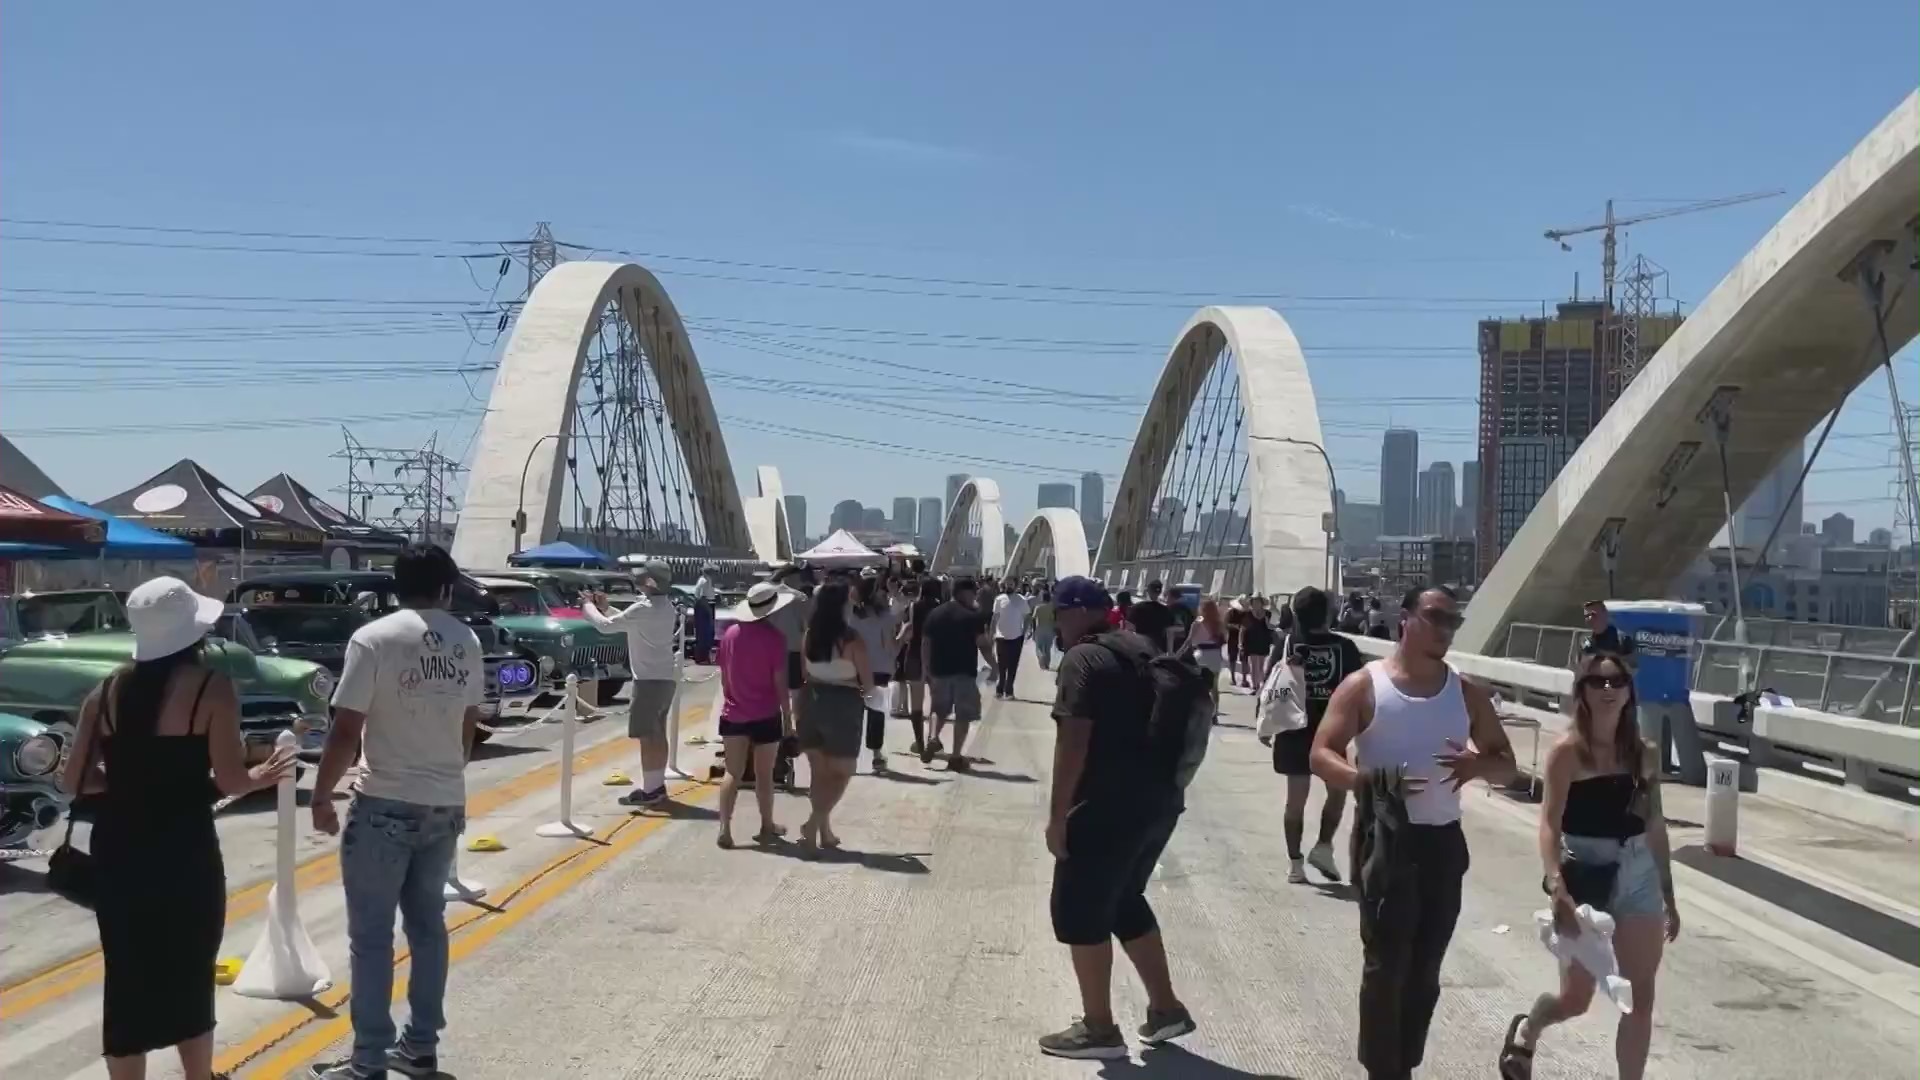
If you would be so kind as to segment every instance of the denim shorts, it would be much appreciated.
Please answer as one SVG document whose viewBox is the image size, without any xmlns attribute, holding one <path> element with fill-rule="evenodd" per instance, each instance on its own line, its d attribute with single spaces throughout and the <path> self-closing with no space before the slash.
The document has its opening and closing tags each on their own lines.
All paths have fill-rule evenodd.
<svg viewBox="0 0 1920 1080">
<path fill-rule="evenodd" d="M 1644 835 L 1632 837 L 1624 841 L 1608 838 L 1562 834 L 1563 850 L 1577 860 L 1597 864 L 1618 864 L 1608 910 L 1615 918 L 1662 915 L 1666 910 L 1657 863 Z"/>
</svg>

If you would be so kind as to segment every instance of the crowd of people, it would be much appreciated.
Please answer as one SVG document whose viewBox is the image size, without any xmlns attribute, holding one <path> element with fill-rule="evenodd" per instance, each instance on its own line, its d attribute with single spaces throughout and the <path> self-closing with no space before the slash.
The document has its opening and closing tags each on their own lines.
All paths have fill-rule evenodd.
<svg viewBox="0 0 1920 1080">
<path fill-rule="evenodd" d="M 784 842 L 773 793 L 806 757 L 808 813 L 796 841 L 807 858 L 843 845 L 833 820 L 865 750 L 882 773 L 888 715 L 907 719 L 919 760 L 968 773 L 967 738 L 982 718 L 982 675 L 1011 700 L 1027 638 L 1054 679 L 1055 748 L 1044 840 L 1055 861 L 1049 911 L 1056 938 L 1067 947 L 1082 1000 L 1078 1019 L 1038 1041 L 1045 1054 L 1112 1059 L 1128 1052 L 1110 1001 L 1114 941 L 1137 970 L 1149 1001 L 1137 1037 L 1152 1045 L 1195 1031 L 1197 1021 L 1176 992 L 1147 884 L 1186 807 L 1185 794 L 1218 718 L 1221 684 L 1257 691 L 1282 683 L 1297 697 L 1297 722 L 1262 735 L 1285 786 L 1283 820 L 1290 882 L 1343 877 L 1332 847 L 1349 798 L 1356 804 L 1347 864 L 1361 903 L 1358 1059 L 1371 1078 L 1408 1078 L 1421 1063 L 1469 863 L 1459 792 L 1470 781 L 1507 782 L 1517 769 L 1492 699 L 1445 660 L 1462 615 L 1450 589 L 1417 588 L 1402 598 L 1388 656 L 1366 663 L 1351 635 L 1373 633 L 1380 604 L 1350 595 L 1336 615 L 1328 594 L 1310 586 L 1272 606 L 1263 596 L 1174 598 L 1155 580 L 1138 600 L 1092 579 L 979 581 L 878 568 L 827 572 L 782 565 L 748 591 L 717 643 L 723 768 L 717 846 L 731 850 L 738 792 L 751 785 L 758 811 L 757 845 Z M 102 797 L 91 845 L 105 973 L 104 1047 L 113 1080 L 142 1076 L 148 1051 L 175 1046 L 188 1077 L 211 1076 L 214 956 L 223 934 L 226 894 L 212 798 L 271 786 L 293 767 L 285 753 L 246 769 L 234 685 L 200 659 L 224 605 L 171 578 L 155 578 L 127 598 L 135 661 L 86 699 L 63 784 Z M 444 549 L 419 545 L 393 566 L 398 609 L 363 626 L 351 639 L 310 803 L 315 828 L 339 835 L 352 975 L 352 1053 L 311 1069 L 322 1080 L 436 1073 L 449 959 L 442 893 L 465 816 L 465 776 L 485 681 L 478 638 L 447 610 L 460 573 Z M 1655 754 L 1640 741 L 1629 648 L 1600 610 L 1575 685 L 1572 726 L 1546 758 L 1539 847 L 1554 925 L 1575 935 L 1584 907 L 1612 915 L 1616 955 L 1635 1002 L 1615 1037 L 1620 1077 L 1644 1074 L 1661 949 L 1679 933 Z M 635 809 L 663 803 L 677 631 L 667 566 L 639 568 L 637 598 L 619 613 L 591 593 L 582 608 L 601 629 L 626 635 L 634 677 L 627 731 L 641 746 L 642 780 L 620 802 Z M 1526 1080 L 1543 1033 L 1586 1010 L 1596 987 L 1590 972 L 1570 964 L 1556 988 L 1513 1017 L 1497 1060 L 1503 1079 Z M 409 945 L 408 1023 L 397 1030 L 391 1015 L 396 914 Z M 1302 851 L 1313 777 L 1325 788 L 1315 843 Z M 342 823 L 334 792 L 356 761 L 361 769 Z"/>
</svg>

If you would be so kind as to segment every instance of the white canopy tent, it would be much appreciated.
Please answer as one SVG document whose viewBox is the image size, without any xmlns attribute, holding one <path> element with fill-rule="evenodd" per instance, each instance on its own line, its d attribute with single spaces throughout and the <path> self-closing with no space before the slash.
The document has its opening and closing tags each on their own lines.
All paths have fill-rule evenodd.
<svg viewBox="0 0 1920 1080">
<path fill-rule="evenodd" d="M 885 565 L 887 557 L 867 547 L 847 531 L 838 529 L 816 546 L 795 556 L 795 562 L 831 569 Z"/>
</svg>

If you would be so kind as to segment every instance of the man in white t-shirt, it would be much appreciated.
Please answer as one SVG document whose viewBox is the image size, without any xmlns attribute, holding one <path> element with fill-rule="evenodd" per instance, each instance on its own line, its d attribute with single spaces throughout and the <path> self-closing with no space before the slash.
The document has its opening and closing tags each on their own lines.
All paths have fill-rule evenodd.
<svg viewBox="0 0 1920 1080">
<path fill-rule="evenodd" d="M 647 562 L 639 580 L 639 593 L 630 606 L 616 613 L 608 614 L 605 594 L 589 593 L 582 604 L 582 614 L 602 632 L 626 635 L 632 679 L 629 707 L 628 735 L 640 743 L 642 769 L 642 785 L 618 799 L 621 805 L 636 809 L 667 801 L 665 779 L 669 756 L 669 721 L 679 680 L 673 657 L 677 644 L 678 610 L 665 592 L 671 580 L 671 568 L 659 559 Z"/>
<path fill-rule="evenodd" d="M 310 1073 L 321 1080 L 353 1080 L 397 1071 L 413 1077 L 435 1074 L 449 959 L 443 892 L 465 817 L 464 770 L 480 717 L 486 681 L 480 644 L 474 632 L 447 611 L 460 571 L 440 546 L 414 545 L 395 560 L 393 589 L 401 609 L 363 626 L 349 641 L 342 676 L 333 698 L 334 715 L 312 791 L 312 823 L 327 835 L 342 831 L 333 792 L 364 746 L 364 770 L 348 814 L 340 854 L 351 958 L 353 1049 L 349 1058 L 313 1066 Z M 397 1038 L 391 1014 L 395 909 L 400 913 L 411 955 L 408 1026 Z"/>
<path fill-rule="evenodd" d="M 1031 608 L 1029 599 L 1019 591 L 1015 582 L 1009 580 L 993 602 L 992 610 L 993 632 L 995 640 L 995 665 L 997 674 L 996 699 L 1012 699 Z"/>
</svg>

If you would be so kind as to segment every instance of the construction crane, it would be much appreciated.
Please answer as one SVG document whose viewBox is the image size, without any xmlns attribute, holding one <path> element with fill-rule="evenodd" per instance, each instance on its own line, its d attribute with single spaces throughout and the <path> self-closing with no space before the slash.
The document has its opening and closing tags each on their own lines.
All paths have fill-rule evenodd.
<svg viewBox="0 0 1920 1080">
<path fill-rule="evenodd" d="M 1742 194 L 1669 207 L 1625 218 L 1615 218 L 1613 199 L 1606 202 L 1604 219 L 1601 223 L 1571 228 L 1545 231 L 1545 238 L 1558 243 L 1563 251 L 1573 251 L 1566 238 L 1594 232 L 1603 232 L 1603 299 L 1609 304 L 1613 303 L 1616 273 L 1616 229 L 1645 222 L 1747 203 L 1783 195 L 1783 190 Z"/>
<path fill-rule="evenodd" d="M 1618 276 L 1616 230 L 1626 226 L 1760 200 L 1784 194 L 1777 190 L 1743 194 L 1677 205 L 1624 218 L 1615 218 L 1613 200 L 1607 200 L 1604 220 L 1598 224 L 1548 231 L 1544 235 L 1567 252 L 1573 250 L 1566 238 L 1593 232 L 1603 232 L 1603 298 L 1611 331 L 1603 339 L 1602 383 L 1604 399 L 1611 403 L 1635 376 L 1640 365 L 1642 320 L 1656 314 L 1653 282 L 1665 273 L 1643 255 L 1637 256 L 1626 279 L 1629 289 L 1624 305 L 1616 300 L 1616 283 Z"/>
</svg>

